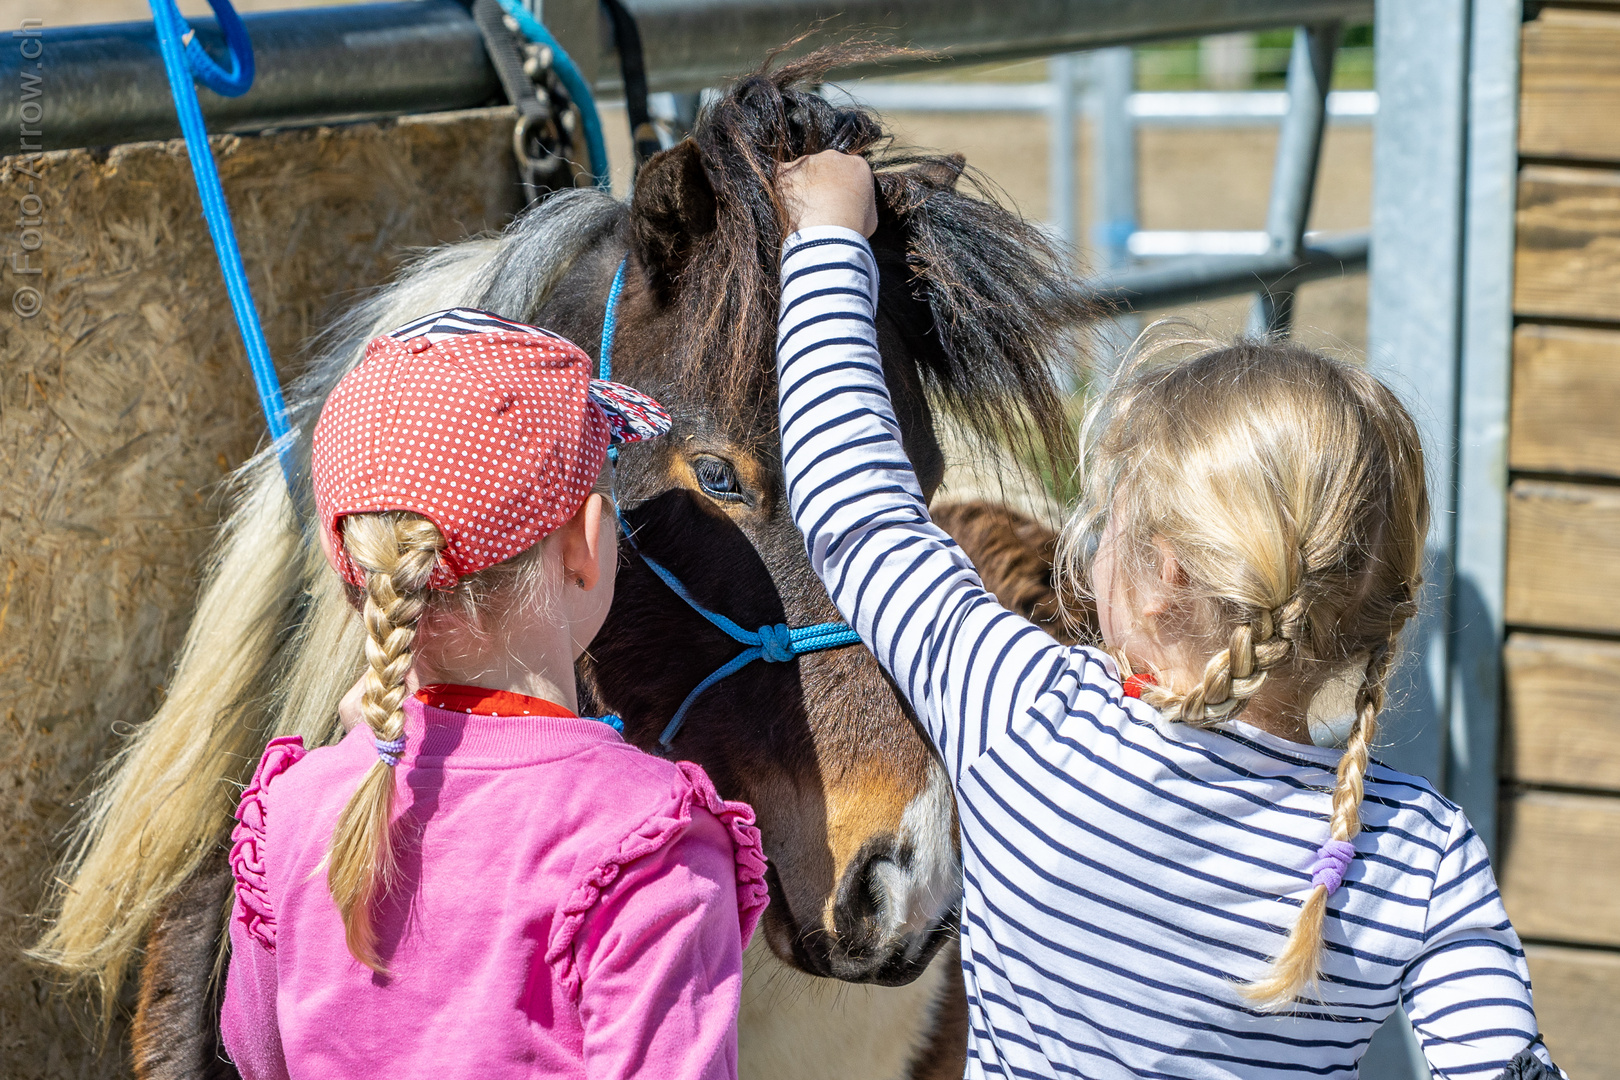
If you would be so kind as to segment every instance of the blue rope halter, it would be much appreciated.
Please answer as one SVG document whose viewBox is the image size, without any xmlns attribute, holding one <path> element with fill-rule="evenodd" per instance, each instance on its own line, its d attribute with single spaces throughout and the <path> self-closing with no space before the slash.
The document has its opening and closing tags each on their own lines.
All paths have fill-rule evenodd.
<svg viewBox="0 0 1620 1080">
<path fill-rule="evenodd" d="M 279 381 L 257 314 L 218 173 L 207 140 L 207 134 L 193 78 L 221 96 L 237 97 L 249 90 L 255 74 L 251 42 L 241 20 L 228 0 L 208 0 L 224 33 L 230 62 L 228 71 L 210 58 L 172 0 L 150 0 L 155 30 L 203 210 L 267 423 L 290 491 L 294 486 L 296 470 L 289 420 Z"/>
<path fill-rule="evenodd" d="M 710 623 L 745 648 L 702 681 L 687 695 L 659 737 L 659 746 L 666 752 L 672 751 L 672 743 L 692 705 L 710 687 L 756 660 L 772 663 L 787 663 L 804 654 L 860 644 L 859 634 L 845 624 L 836 622 L 793 628 L 785 624 L 765 625 L 754 631 L 747 630 L 725 616 L 710 610 L 696 600 L 675 575 L 640 549 L 621 515 L 620 526 L 625 538 L 647 566 L 684 602 Z M 609 291 L 604 315 L 600 362 L 600 378 L 610 380 L 613 344 L 617 326 L 617 306 L 624 285 L 626 262 L 621 260 Z M 610 456 L 616 461 L 617 455 L 610 450 Z"/>
</svg>

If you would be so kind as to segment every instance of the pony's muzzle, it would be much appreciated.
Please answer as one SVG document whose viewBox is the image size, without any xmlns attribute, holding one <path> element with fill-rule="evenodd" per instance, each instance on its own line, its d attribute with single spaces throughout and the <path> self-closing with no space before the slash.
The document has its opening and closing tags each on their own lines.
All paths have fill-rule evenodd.
<svg viewBox="0 0 1620 1080">
<path fill-rule="evenodd" d="M 896 833 L 871 837 L 846 865 L 826 918 L 832 932 L 819 940 L 826 950 L 820 959 L 828 975 L 843 980 L 899 985 L 916 978 L 955 929 L 955 913 L 961 891 L 959 858 L 954 841 L 956 828 L 950 791 L 942 769 L 935 765 L 926 788 L 908 804 Z"/>
</svg>

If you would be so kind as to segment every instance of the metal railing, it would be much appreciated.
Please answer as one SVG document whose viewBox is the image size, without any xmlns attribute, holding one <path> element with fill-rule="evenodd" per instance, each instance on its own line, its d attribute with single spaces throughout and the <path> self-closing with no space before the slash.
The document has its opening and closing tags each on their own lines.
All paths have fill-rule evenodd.
<svg viewBox="0 0 1620 1080">
<path fill-rule="evenodd" d="M 921 82 L 851 82 L 827 86 L 828 99 L 856 101 L 881 111 L 963 113 L 984 112 L 1048 113 L 1061 104 L 1057 78 L 1041 82 L 1009 83 Z M 1287 91 L 1139 91 L 1131 93 L 1126 104 L 1127 114 L 1137 126 L 1212 126 L 1277 125 L 1287 113 L 1289 97 Z M 1370 124 L 1377 113 L 1377 92 L 1368 90 L 1330 91 L 1326 104 L 1329 122 Z"/>
<path fill-rule="evenodd" d="M 821 41 L 855 29 L 882 34 L 922 51 L 910 59 L 884 65 L 885 72 L 1041 56 L 1143 41 L 1339 20 L 1370 20 L 1371 0 L 959 0 L 626 0 L 640 25 L 650 90 L 689 91 L 715 85 L 759 63 L 761 57 L 814 25 L 822 27 Z M 242 131 L 467 108 L 500 98 L 500 89 L 468 10 L 454 0 L 416 0 L 245 15 L 259 72 L 250 92 L 234 100 L 204 94 L 203 109 L 211 130 Z M 51 86 L 50 113 L 25 150 L 68 148 L 177 137 L 178 132 L 150 22 L 45 29 L 40 36 Z M 605 96 L 622 92 L 604 27 L 594 56 L 583 54 L 590 42 L 567 42 Z M 0 84 L 17 85 L 23 61 L 13 49 L 0 52 Z M 11 96 L 0 102 L 0 131 L 19 131 L 21 102 Z M 192 20 L 207 47 L 222 41 L 213 19 Z"/>
<path fill-rule="evenodd" d="M 1315 278 L 1365 269 L 1368 247 L 1366 233 L 1302 236 L 1308 256 L 1276 258 L 1274 233 L 1267 231 L 1156 231 L 1137 228 L 1134 130 L 1143 126 L 1200 126 L 1275 125 L 1287 121 L 1292 91 L 1206 91 L 1140 92 L 1129 88 L 1131 59 L 1109 50 L 1085 57 L 1053 57 L 1045 82 L 1001 83 L 850 81 L 825 88 L 831 100 L 857 102 L 881 111 L 963 114 L 993 112 L 1038 113 L 1049 117 L 1051 150 L 1048 174 L 1048 219 L 1054 233 L 1067 244 L 1078 246 L 1075 127 L 1080 99 L 1098 130 L 1093 147 L 1096 220 L 1092 241 L 1110 275 L 1097 284 L 1100 297 L 1131 308 L 1158 307 L 1241 293 L 1257 288 L 1272 295 Z M 1368 124 L 1377 113 L 1375 91 L 1337 91 L 1326 94 L 1324 117 L 1329 121 Z M 1124 93 L 1107 93 L 1108 63 L 1126 68 Z M 1285 322 L 1276 320 L 1256 329 L 1282 330 Z M 1133 265 L 1151 259 L 1152 266 Z"/>
</svg>

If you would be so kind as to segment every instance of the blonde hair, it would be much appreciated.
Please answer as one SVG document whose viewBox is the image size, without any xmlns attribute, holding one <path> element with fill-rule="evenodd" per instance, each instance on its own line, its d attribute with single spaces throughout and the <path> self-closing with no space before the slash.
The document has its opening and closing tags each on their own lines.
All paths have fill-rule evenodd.
<svg viewBox="0 0 1620 1080">
<path fill-rule="evenodd" d="M 1203 725 L 1238 716 L 1270 678 L 1291 678 L 1307 689 L 1354 664 L 1361 670 L 1354 717 L 1332 791 L 1329 838 L 1347 842 L 1359 832 L 1363 785 L 1397 635 L 1415 610 L 1429 512 L 1420 439 L 1412 418 L 1389 389 L 1356 367 L 1295 345 L 1247 341 L 1226 345 L 1186 338 L 1167 341 L 1155 327 L 1087 418 L 1082 504 L 1060 539 L 1057 570 L 1077 582 L 1087 582 L 1098 539 L 1112 522 L 1119 568 L 1126 582 L 1153 580 L 1166 549 L 1180 567 L 1177 590 L 1197 614 L 1187 625 L 1210 648 L 1201 679 L 1189 688 L 1147 686 L 1142 696 L 1170 719 Z M 1319 980 L 1327 888 L 1314 884 L 1280 953 L 1264 976 L 1243 990 L 1252 1003 L 1268 1011 L 1286 1008 Z"/>
<path fill-rule="evenodd" d="M 376 743 L 391 743 L 403 736 L 406 675 L 412 665 L 417 626 L 428 604 L 429 580 L 446 542 L 432 522 L 407 512 L 354 515 L 342 521 L 342 541 L 353 561 L 365 572 L 363 619 L 367 633 L 362 715 Z M 338 818 L 330 845 L 327 870 L 328 887 L 343 919 L 348 949 L 356 959 L 377 972 L 385 970 L 376 948 L 375 907 L 397 882 L 398 866 L 392 821 L 395 780 L 393 768 L 380 757 L 368 771 Z"/>
</svg>

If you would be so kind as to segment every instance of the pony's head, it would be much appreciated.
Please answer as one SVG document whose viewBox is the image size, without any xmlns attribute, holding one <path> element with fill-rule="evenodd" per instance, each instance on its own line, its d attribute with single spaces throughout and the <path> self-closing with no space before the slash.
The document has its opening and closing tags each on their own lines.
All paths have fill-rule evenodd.
<svg viewBox="0 0 1620 1080">
<path fill-rule="evenodd" d="M 878 338 L 906 449 L 930 497 L 941 483 L 945 463 L 936 434 L 936 408 L 986 434 L 1026 439 L 1060 452 L 1066 432 L 1053 378 L 1084 309 L 1059 276 L 1060 263 L 1033 229 L 992 202 L 957 192 L 961 159 L 887 154 L 885 133 L 871 113 L 834 106 L 804 87 L 848 54 L 825 53 L 741 80 L 707 110 L 689 139 L 651 160 L 638 179 L 627 224 L 626 279 L 614 370 L 672 407 L 677 427 L 662 446 L 627 449 L 619 461 L 619 500 L 639 549 L 669 568 L 704 605 L 749 628 L 778 623 L 799 626 L 838 619 L 788 512 L 774 404 L 777 270 L 785 219 L 771 184 L 777 164 L 828 148 L 870 154 L 877 169 L 881 222 L 872 242 L 881 270 Z M 814 973 L 852 980 L 903 982 L 915 976 L 948 932 L 960 887 L 953 802 L 944 773 L 891 683 L 865 649 L 807 655 L 790 664 L 753 664 L 710 688 L 691 708 L 673 749 L 707 767 L 723 791 L 756 807 L 770 860 L 773 901 L 762 925 L 778 956 Z M 582 672 L 603 706 L 624 715 L 629 737 L 649 748 L 688 692 L 741 648 L 678 599 L 627 544 L 618 581 L 619 598 Z"/>
</svg>

